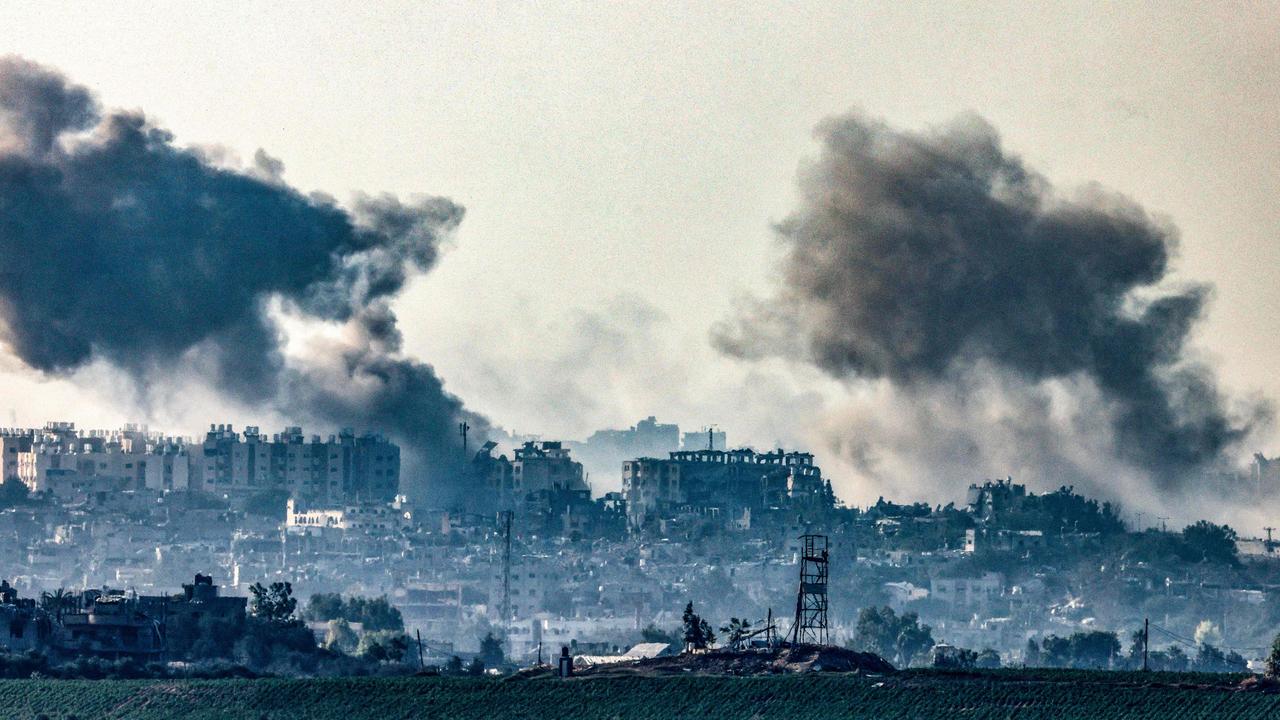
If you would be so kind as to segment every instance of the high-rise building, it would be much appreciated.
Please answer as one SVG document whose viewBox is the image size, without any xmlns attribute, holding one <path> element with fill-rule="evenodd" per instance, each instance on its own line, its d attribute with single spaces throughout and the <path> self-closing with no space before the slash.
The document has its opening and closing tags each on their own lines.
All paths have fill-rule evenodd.
<svg viewBox="0 0 1280 720">
<path fill-rule="evenodd" d="M 308 442 L 299 427 L 286 428 L 285 432 L 268 438 L 252 425 L 238 433 L 230 424 L 213 424 L 200 443 L 149 432 L 145 426 L 131 425 L 112 431 L 77 431 L 73 423 L 55 422 L 40 430 L 0 430 L 0 449 L 5 475 L 24 481 L 33 492 L 48 491 L 60 496 L 115 490 L 148 489 L 158 491 L 196 490 L 221 495 L 248 495 L 270 490 L 288 491 L 294 497 L 316 502 L 391 501 L 399 492 L 400 448 L 379 434 L 358 435 L 348 428 L 324 441 L 313 435 Z"/>
<path fill-rule="evenodd" d="M 399 491 L 400 451 L 398 446 L 377 434 L 356 435 L 352 429 L 345 429 L 324 441 L 316 434 L 307 439 L 300 427 L 289 427 L 269 440 L 254 426 L 246 427 L 242 436 L 229 425 L 212 425 L 192 464 L 192 487 L 219 494 L 255 492 L 266 490 L 287 490 L 293 497 L 320 502 L 366 501 L 391 501 Z"/>
</svg>

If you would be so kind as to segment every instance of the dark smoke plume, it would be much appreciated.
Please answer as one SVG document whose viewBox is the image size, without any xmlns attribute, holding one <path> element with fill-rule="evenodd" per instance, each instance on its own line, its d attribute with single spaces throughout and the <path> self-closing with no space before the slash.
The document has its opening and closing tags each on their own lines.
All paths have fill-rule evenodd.
<svg viewBox="0 0 1280 720">
<path fill-rule="evenodd" d="M 1204 308 L 1207 287 L 1162 288 L 1176 239 L 1175 231 L 1126 198 L 1091 186 L 1070 199 L 1058 196 L 1048 182 L 1003 149 L 995 129 L 979 117 L 963 117 L 942 128 L 922 133 L 902 132 L 857 115 L 828 120 L 818 130 L 823 152 L 802 175 L 802 206 L 777 227 L 787 252 L 779 295 L 746 309 L 733 325 L 718 328 L 714 339 L 723 350 L 739 356 L 786 355 L 805 357 L 836 377 L 881 378 L 909 393 L 936 388 L 980 365 L 1011 376 L 1020 385 L 1052 380 L 1091 380 L 1109 412 L 1114 453 L 1168 487 L 1211 467 L 1247 432 L 1249 423 L 1230 418 L 1211 372 L 1186 356 L 1186 336 Z"/>
<path fill-rule="evenodd" d="M 260 152 L 248 172 L 218 167 L 200 152 L 175 146 L 172 136 L 136 112 L 101 113 L 92 94 L 55 72 L 18 58 L 0 58 L 0 313 L 5 341 L 25 364 L 48 373 L 65 373 L 101 359 L 130 373 L 144 391 L 152 377 L 162 377 L 184 356 L 197 355 L 218 387 L 250 407 L 270 407 L 305 422 L 383 430 L 404 444 L 406 472 L 433 470 L 443 477 L 456 459 L 455 422 L 466 418 L 482 435 L 487 424 L 447 393 L 430 367 L 403 356 L 396 319 L 387 305 L 413 274 L 433 267 L 441 240 L 459 224 L 464 209 L 445 198 L 424 197 L 405 202 L 390 196 L 358 197 L 349 212 L 325 197 L 303 195 L 281 181 L 282 165 Z M 298 317 L 342 324 L 344 335 L 300 367 L 285 362 L 281 334 L 266 310 L 271 301 L 281 301 Z"/>
</svg>

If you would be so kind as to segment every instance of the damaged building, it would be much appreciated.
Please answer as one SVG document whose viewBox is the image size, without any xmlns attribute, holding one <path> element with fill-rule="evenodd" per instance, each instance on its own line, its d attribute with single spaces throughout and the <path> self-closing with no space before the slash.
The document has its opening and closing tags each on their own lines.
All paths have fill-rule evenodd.
<svg viewBox="0 0 1280 720">
<path fill-rule="evenodd" d="M 633 529 L 643 528 L 662 515 L 686 509 L 695 513 L 737 518 L 749 525 L 751 516 L 772 511 L 820 512 L 833 506 L 834 498 L 829 481 L 824 478 L 811 453 L 780 450 L 759 453 L 749 448 L 729 450 L 693 450 L 672 452 L 667 459 L 640 458 L 622 463 L 623 495 L 626 502 L 628 526 Z"/>
<path fill-rule="evenodd" d="M 274 490 L 312 501 L 391 501 L 399 492 L 400 447 L 375 433 L 360 435 L 347 428 L 323 441 L 318 435 L 305 436 L 299 427 L 287 427 L 284 432 L 267 437 L 252 425 L 239 432 L 227 424 L 213 424 L 200 444 L 151 432 L 143 425 L 130 424 L 119 430 L 83 432 L 68 422 L 48 422 L 43 429 L 10 429 L 0 432 L 0 452 L 3 456 L 5 477 L 21 480 L 33 492 L 46 492 L 67 500 L 99 493 L 127 490 L 177 491 L 194 490 L 226 496 L 243 496 Z"/>
</svg>

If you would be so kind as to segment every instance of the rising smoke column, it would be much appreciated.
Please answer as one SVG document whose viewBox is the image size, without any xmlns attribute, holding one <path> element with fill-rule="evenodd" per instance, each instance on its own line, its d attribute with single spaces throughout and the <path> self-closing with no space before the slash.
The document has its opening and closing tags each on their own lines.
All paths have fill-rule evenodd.
<svg viewBox="0 0 1280 720">
<path fill-rule="evenodd" d="M 1005 377 L 1003 392 L 1023 396 L 1006 404 L 1031 408 L 1045 404 L 1028 394 L 1046 382 L 1096 386 L 1096 410 L 1108 417 L 1111 453 L 1164 487 L 1178 486 L 1220 461 L 1223 453 L 1246 434 L 1249 423 L 1230 417 L 1211 371 L 1187 357 L 1186 336 L 1202 312 L 1208 290 L 1205 286 L 1162 287 L 1176 239 L 1174 229 L 1155 220 L 1133 201 L 1093 186 L 1065 198 L 1003 147 L 994 128 L 977 116 L 961 117 L 947 126 L 923 132 L 903 132 L 858 115 L 830 119 L 818 128 L 821 156 L 801 174 L 802 205 L 776 228 L 787 252 L 780 287 L 775 297 L 750 302 L 732 322 L 718 326 L 713 339 L 722 350 L 739 357 L 800 356 L 837 377 L 886 381 L 938 423 L 928 405 L 965 405 L 938 396 L 975 391 L 973 368 Z"/>
<path fill-rule="evenodd" d="M 212 375 L 213 384 L 240 402 L 332 428 L 348 426 L 382 430 L 404 445 L 406 472 L 449 476 L 456 457 L 455 422 L 466 419 L 482 434 L 488 424 L 447 393 L 431 367 L 404 356 L 396 319 L 388 304 L 411 276 L 435 265 L 440 243 L 460 222 L 464 209 L 443 197 L 357 197 L 349 211 L 325 196 L 305 196 L 281 181 L 282 164 L 260 153 L 248 172 L 218 167 L 202 153 L 176 146 L 171 135 L 138 112 L 102 112 L 92 94 L 54 71 L 18 58 L 0 58 L 0 325 L 10 350 L 30 367 L 52 374 L 67 373 L 99 359 L 128 372 L 144 391 L 153 378 L 166 376 L 179 358 L 196 358 Z M 296 317 L 339 324 L 343 331 L 300 364 L 285 362 L 282 335 L 267 310 L 270 302 L 282 302 Z"/>
</svg>

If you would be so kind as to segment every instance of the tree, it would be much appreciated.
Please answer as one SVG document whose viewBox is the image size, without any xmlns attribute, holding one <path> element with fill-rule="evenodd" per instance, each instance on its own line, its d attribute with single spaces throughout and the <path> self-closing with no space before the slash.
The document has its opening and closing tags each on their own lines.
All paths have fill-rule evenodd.
<svg viewBox="0 0 1280 720">
<path fill-rule="evenodd" d="M 706 648 L 715 645 L 716 641 L 716 636 L 709 622 L 705 619 L 699 618 L 700 630 L 702 638 L 702 648 Z"/>
<path fill-rule="evenodd" d="M 740 619 L 733 616 L 728 624 L 721 627 L 720 631 L 726 635 L 726 641 L 729 646 L 736 649 L 740 647 L 746 639 L 751 634 L 751 624 L 746 618 Z"/>
<path fill-rule="evenodd" d="M 41 605 L 44 610 L 54 613 L 57 620 L 60 624 L 64 610 L 74 608 L 75 600 L 75 596 L 64 588 L 60 587 L 51 593 L 49 592 L 43 592 L 41 596 Z"/>
<path fill-rule="evenodd" d="M 1268 677 L 1280 679 L 1280 635 L 1277 635 L 1272 644 L 1270 652 L 1265 661 L 1265 672 Z"/>
<path fill-rule="evenodd" d="M 467 674 L 475 676 L 483 675 L 485 670 L 485 664 L 479 657 L 475 657 L 468 665 L 466 669 Z"/>
<path fill-rule="evenodd" d="M 385 595 L 375 598 L 353 596 L 345 599 L 336 593 L 319 593 L 311 595 L 303 615 L 311 620 L 326 621 L 341 618 L 350 623 L 360 623 L 366 631 L 403 631 L 404 627 L 402 613 L 389 602 Z"/>
<path fill-rule="evenodd" d="M 704 650 L 715 643 L 715 635 L 709 623 L 694 612 L 693 605 L 690 601 L 682 614 L 683 632 L 683 640 L 686 651 L 693 650 Z"/>
<path fill-rule="evenodd" d="M 27 485 L 16 477 L 10 476 L 0 483 L 0 507 L 13 507 L 23 503 L 28 499 L 29 493 L 29 489 Z"/>
<path fill-rule="evenodd" d="M 934 648 L 933 667 L 945 669 L 969 669 L 974 668 L 979 654 L 969 649 L 946 646 L 938 646 Z"/>
<path fill-rule="evenodd" d="M 490 632 L 480 641 L 480 650 L 479 657 L 486 667 L 499 668 L 505 664 L 505 656 L 503 648 L 503 641 Z"/>
<path fill-rule="evenodd" d="M 860 611 L 851 644 L 858 649 L 891 658 L 896 650 L 894 642 L 896 636 L 897 616 L 888 606 L 878 607 L 872 606 Z"/>
<path fill-rule="evenodd" d="M 1189 666 L 1189 659 L 1184 651 L 1179 646 L 1175 645 L 1161 651 L 1151 651 L 1150 656 L 1150 666 L 1154 669 L 1163 671 L 1178 672 L 1187 670 Z"/>
<path fill-rule="evenodd" d="M 1247 660 L 1234 651 L 1226 653 L 1211 644 L 1201 644 L 1193 666 L 1195 670 L 1206 672 L 1245 672 L 1248 668 Z"/>
<path fill-rule="evenodd" d="M 916 659 L 923 656 L 935 645 L 930 626 L 918 624 L 918 617 L 916 613 L 906 613 L 901 617 L 898 636 L 895 640 L 897 657 L 904 665 L 908 666 Z"/>
<path fill-rule="evenodd" d="M 985 648 L 979 651 L 975 660 L 974 667 L 985 669 L 997 669 L 1001 667 L 1001 658 L 999 653 L 995 650 L 991 648 Z"/>
<path fill-rule="evenodd" d="M 1131 640 L 1128 653 L 1128 659 L 1131 666 L 1135 668 L 1142 668 L 1142 660 L 1144 649 L 1146 649 L 1146 629 L 1137 629 L 1131 635 Z"/>
<path fill-rule="evenodd" d="M 394 662 L 403 662 L 410 645 L 410 640 L 407 635 L 400 633 L 390 637 L 386 644 L 388 659 Z"/>
<path fill-rule="evenodd" d="M 1027 666 L 1034 667 L 1039 666 L 1043 664 L 1043 659 L 1040 645 L 1033 639 L 1028 639 L 1026 648 L 1024 651 L 1023 664 Z"/>
<path fill-rule="evenodd" d="M 357 654 L 364 658 L 378 662 L 387 662 L 398 663 L 403 661 L 409 648 L 409 638 L 402 633 L 391 631 L 376 631 L 365 633 L 360 639 Z"/>
<path fill-rule="evenodd" d="M 260 583 L 254 583 L 250 588 L 251 596 L 249 611 L 253 617 L 277 623 L 285 623 L 293 620 L 293 615 L 298 601 L 292 597 L 292 587 L 290 582 L 274 582 L 269 586 L 264 586 Z"/>
<path fill-rule="evenodd" d="M 1234 566 L 1239 564 L 1236 545 L 1237 533 L 1227 525 L 1217 525 L 1205 520 L 1201 520 L 1184 528 L 1182 533 L 1188 552 L 1187 559 L 1191 561 L 1218 562 Z"/>
<path fill-rule="evenodd" d="M 1115 633 L 1096 631 L 1076 633 L 1068 637 L 1046 636 L 1036 649 L 1034 640 L 1029 641 L 1026 664 L 1037 665 L 1051 667 L 1101 668 L 1110 666 L 1121 651 L 1121 644 Z"/>
<path fill-rule="evenodd" d="M 1069 638 L 1073 666 L 1089 668 L 1108 668 L 1121 651 L 1121 644 L 1115 633 L 1098 631 L 1083 633 L 1075 633 Z"/>
<path fill-rule="evenodd" d="M 935 644 L 930 626 L 920 624 L 917 613 L 905 613 L 899 617 L 889 606 L 864 608 L 859 615 L 852 644 L 855 648 L 875 653 L 893 660 L 895 664 L 906 667 L 926 654 Z"/>
<path fill-rule="evenodd" d="M 262 668 L 279 663 L 293 664 L 298 658 L 314 655 L 318 650 L 315 636 L 307 626 L 290 616 L 277 615 L 273 617 L 250 615 L 243 624 L 243 634 L 235 643 L 234 655 L 252 667 Z"/>
<path fill-rule="evenodd" d="M 348 601 L 353 612 L 366 629 L 376 630 L 404 631 L 404 624 L 401 612 L 390 603 L 387 597 L 384 595 L 376 598 L 353 597 Z"/>
<path fill-rule="evenodd" d="M 1068 638 L 1050 635 L 1041 640 L 1041 650 L 1040 659 L 1042 664 L 1049 667 L 1069 667 L 1073 660 L 1071 642 Z"/>
<path fill-rule="evenodd" d="M 336 593 L 314 593 L 309 599 L 304 614 L 307 619 L 317 621 L 328 621 L 339 618 L 346 619 L 344 615 L 344 605 L 342 597 Z"/>
</svg>

